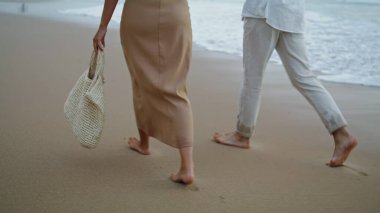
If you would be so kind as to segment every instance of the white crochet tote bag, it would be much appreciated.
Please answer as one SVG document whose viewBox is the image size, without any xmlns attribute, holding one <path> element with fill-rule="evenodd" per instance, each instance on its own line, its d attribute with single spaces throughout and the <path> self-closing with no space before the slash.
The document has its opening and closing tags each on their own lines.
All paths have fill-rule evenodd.
<svg viewBox="0 0 380 213">
<path fill-rule="evenodd" d="M 95 148 L 99 141 L 103 128 L 105 114 L 104 97 L 104 79 L 103 74 L 105 57 L 103 51 L 99 50 L 96 54 L 95 50 L 92 55 L 90 65 L 80 77 L 70 92 L 68 97 L 64 105 L 64 112 L 67 119 L 71 125 L 75 136 L 81 145 L 90 149 Z M 92 79 L 88 78 L 92 75 Z"/>
</svg>

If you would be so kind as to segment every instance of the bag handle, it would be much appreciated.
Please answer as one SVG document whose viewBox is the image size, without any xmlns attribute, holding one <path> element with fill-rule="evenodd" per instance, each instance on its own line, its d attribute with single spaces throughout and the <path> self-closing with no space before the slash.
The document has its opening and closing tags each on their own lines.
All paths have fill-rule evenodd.
<svg viewBox="0 0 380 213">
<path fill-rule="evenodd" d="M 100 50 L 96 51 L 94 50 L 92 53 L 89 68 L 89 70 L 88 77 L 93 80 L 92 81 L 91 85 L 93 85 L 99 77 L 104 81 L 103 73 L 104 67 L 104 62 L 105 58 L 104 53 L 103 51 L 99 49 Z M 91 76 L 91 72 L 92 73 L 94 72 L 93 76 Z"/>
</svg>

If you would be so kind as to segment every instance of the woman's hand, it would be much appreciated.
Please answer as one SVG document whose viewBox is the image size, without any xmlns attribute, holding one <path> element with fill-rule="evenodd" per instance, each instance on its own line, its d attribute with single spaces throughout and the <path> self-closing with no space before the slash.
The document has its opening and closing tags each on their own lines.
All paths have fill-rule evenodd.
<svg viewBox="0 0 380 213">
<path fill-rule="evenodd" d="M 93 39 L 93 46 L 95 51 L 97 51 L 99 49 L 103 51 L 105 47 L 105 38 L 107 30 L 107 28 L 105 27 L 99 27 L 99 28 Z"/>
</svg>

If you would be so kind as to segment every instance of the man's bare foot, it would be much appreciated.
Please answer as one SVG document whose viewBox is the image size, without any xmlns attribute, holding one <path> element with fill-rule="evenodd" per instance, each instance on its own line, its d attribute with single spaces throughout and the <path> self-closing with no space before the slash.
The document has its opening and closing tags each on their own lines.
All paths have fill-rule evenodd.
<svg viewBox="0 0 380 213">
<path fill-rule="evenodd" d="M 140 141 L 136 138 L 135 137 L 131 137 L 130 139 L 129 137 L 128 145 L 129 143 L 129 148 L 135 151 L 136 151 L 141 154 L 146 155 L 150 155 L 150 153 L 149 148 L 146 148 L 142 146 Z"/>
<path fill-rule="evenodd" d="M 347 159 L 351 151 L 356 147 L 358 143 L 357 139 L 348 133 L 345 129 L 345 128 L 341 130 L 337 130 L 337 132 L 333 134 L 334 136 L 335 145 L 335 149 L 332 158 L 329 163 L 325 164 L 331 167 L 336 167 L 343 166 L 343 164 Z"/>
<path fill-rule="evenodd" d="M 170 177 L 170 180 L 176 183 L 179 183 L 187 185 L 192 184 L 194 180 L 194 176 L 192 174 L 188 174 L 180 172 L 179 173 L 174 175 L 173 173 Z"/>
<path fill-rule="evenodd" d="M 241 136 L 238 132 L 230 132 L 224 134 L 216 133 L 214 134 L 214 138 L 215 142 L 225 145 L 227 145 L 246 149 L 250 148 L 249 142 L 249 138 Z"/>
</svg>

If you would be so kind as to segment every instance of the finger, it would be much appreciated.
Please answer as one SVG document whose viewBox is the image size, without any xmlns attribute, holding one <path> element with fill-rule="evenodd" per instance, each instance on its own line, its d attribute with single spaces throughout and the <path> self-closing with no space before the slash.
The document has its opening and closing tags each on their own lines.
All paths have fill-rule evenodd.
<svg viewBox="0 0 380 213">
<path fill-rule="evenodd" d="M 96 52 L 98 48 L 98 44 L 97 39 L 93 38 L 93 47 Z"/>
<path fill-rule="evenodd" d="M 105 48 L 105 37 L 103 37 L 102 40 L 103 47 Z"/>
<path fill-rule="evenodd" d="M 93 44 L 94 50 L 101 49 L 103 49 L 103 46 L 100 40 L 94 39 Z"/>
<path fill-rule="evenodd" d="M 103 46 L 102 42 L 99 41 L 97 44 L 97 47 L 103 51 L 104 47 L 104 44 Z"/>
</svg>

